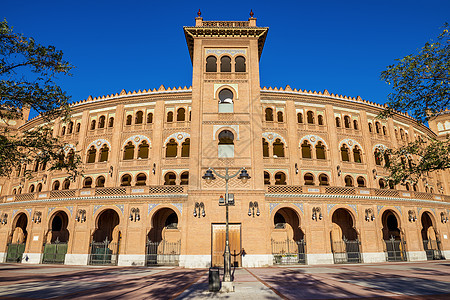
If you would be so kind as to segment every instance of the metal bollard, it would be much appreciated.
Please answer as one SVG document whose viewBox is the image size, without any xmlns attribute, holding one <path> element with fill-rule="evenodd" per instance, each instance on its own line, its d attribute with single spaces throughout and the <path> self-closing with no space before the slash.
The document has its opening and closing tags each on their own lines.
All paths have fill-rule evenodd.
<svg viewBox="0 0 450 300">
<path fill-rule="evenodd" d="M 218 268 L 213 267 L 209 268 L 209 291 L 212 292 L 218 292 L 220 289 L 220 285 L 219 268 Z"/>
</svg>

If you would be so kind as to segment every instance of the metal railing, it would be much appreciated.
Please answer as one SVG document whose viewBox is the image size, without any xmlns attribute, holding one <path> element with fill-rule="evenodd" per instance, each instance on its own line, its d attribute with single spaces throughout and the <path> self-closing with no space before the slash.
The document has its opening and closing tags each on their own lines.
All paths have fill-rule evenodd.
<svg viewBox="0 0 450 300">
<path fill-rule="evenodd" d="M 359 240 L 348 240 L 344 237 L 343 240 L 337 241 L 332 241 L 332 247 L 333 253 L 334 263 L 338 264 L 343 263 L 361 263 L 360 242 Z"/>
<path fill-rule="evenodd" d="M 148 240 L 146 246 L 146 266 L 155 265 L 179 265 L 179 258 L 181 247 L 181 241 L 173 242 L 168 242 L 165 240 L 158 242 L 153 242 Z"/>
<path fill-rule="evenodd" d="M 279 264 L 283 265 L 288 264 L 306 264 L 306 241 L 303 239 L 299 241 L 295 241 L 290 239 L 279 241 L 272 239 L 271 241 L 273 260 L 274 264 Z"/>
<path fill-rule="evenodd" d="M 426 253 L 427 259 L 428 260 L 437 260 L 444 259 L 440 249 L 441 249 L 440 241 L 438 240 L 423 240 L 423 246 Z"/>
<path fill-rule="evenodd" d="M 407 259 L 405 247 L 406 247 L 406 242 L 401 239 L 395 239 L 392 235 L 389 240 L 384 240 L 385 244 L 386 261 L 406 261 Z"/>
<path fill-rule="evenodd" d="M 89 263 L 91 265 L 117 265 L 118 259 L 118 255 L 119 243 L 115 242 L 110 242 L 107 238 L 102 242 L 91 242 L 90 246 Z"/>
<path fill-rule="evenodd" d="M 42 263 L 45 264 L 64 264 L 67 251 L 67 242 L 60 242 L 58 238 L 55 242 L 51 243 L 44 243 L 43 248 L 43 254 Z"/>
<path fill-rule="evenodd" d="M 7 251 L 6 262 L 19 263 L 22 261 L 22 257 L 25 249 L 25 243 L 9 243 L 7 246 Z"/>
</svg>

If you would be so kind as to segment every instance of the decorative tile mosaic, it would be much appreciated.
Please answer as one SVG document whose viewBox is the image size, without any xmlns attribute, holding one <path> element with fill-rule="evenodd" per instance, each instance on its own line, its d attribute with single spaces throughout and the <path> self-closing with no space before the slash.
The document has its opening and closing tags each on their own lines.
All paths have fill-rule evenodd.
<svg viewBox="0 0 450 300">
<path fill-rule="evenodd" d="M 274 208 L 280 204 L 278 203 L 270 203 L 270 207 L 269 205 L 270 209 L 270 214 L 271 214 Z"/>
<path fill-rule="evenodd" d="M 73 206 L 70 206 L 66 207 L 70 212 L 71 216 L 73 215 Z"/>
<path fill-rule="evenodd" d="M 182 213 L 183 206 L 182 203 L 172 203 L 172 205 L 176 207 L 180 212 L 181 215 Z"/>
<path fill-rule="evenodd" d="M 104 205 L 94 205 L 93 214 L 94 216 L 96 212 L 96 211 Z"/>
<path fill-rule="evenodd" d="M 122 204 L 116 204 L 115 206 L 119 208 L 121 211 L 123 215 L 124 213 L 124 205 Z"/>
<path fill-rule="evenodd" d="M 30 208 L 26 209 L 26 210 L 31 217 L 31 215 L 32 209 Z"/>
<path fill-rule="evenodd" d="M 377 213 L 379 214 L 381 210 L 384 206 L 378 205 L 377 206 Z"/>
<path fill-rule="evenodd" d="M 150 203 L 149 205 L 148 203 L 148 214 L 150 214 L 150 212 L 159 204 L 154 203 Z"/>
<path fill-rule="evenodd" d="M 327 204 L 327 213 L 329 214 L 331 210 L 335 205 L 336 207 L 336 204 Z"/>
<path fill-rule="evenodd" d="M 292 203 L 299 208 L 302 213 L 304 213 L 303 208 L 303 203 Z"/>
<path fill-rule="evenodd" d="M 12 217 L 14 217 L 14 216 L 17 212 L 18 211 L 16 208 L 14 211 L 13 209 Z"/>
<path fill-rule="evenodd" d="M 436 217 L 436 213 L 435 208 L 431 208 L 431 209 L 433 212 Z"/>
<path fill-rule="evenodd" d="M 51 207 L 49 208 L 48 209 L 48 215 L 52 214 L 51 213 L 55 208 L 56 207 Z"/>
<path fill-rule="evenodd" d="M 358 205 L 352 204 L 347 205 L 352 208 L 355 212 L 356 215 L 358 215 L 357 206 Z"/>
<path fill-rule="evenodd" d="M 422 209 L 422 207 L 418 207 L 418 213 L 420 216 L 420 212 Z"/>
<path fill-rule="evenodd" d="M 402 211 L 400 206 L 394 206 L 394 208 L 396 208 L 400 213 L 400 215 L 402 215 Z"/>
</svg>

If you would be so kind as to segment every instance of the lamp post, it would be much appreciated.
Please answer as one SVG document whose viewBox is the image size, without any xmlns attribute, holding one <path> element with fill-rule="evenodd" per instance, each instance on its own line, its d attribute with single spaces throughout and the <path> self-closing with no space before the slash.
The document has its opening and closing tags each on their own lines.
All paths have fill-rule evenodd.
<svg viewBox="0 0 450 300">
<path fill-rule="evenodd" d="M 224 256 L 224 273 L 223 282 L 232 282 L 231 277 L 231 257 L 229 245 L 229 206 L 228 181 L 235 177 L 239 174 L 238 178 L 245 184 L 250 177 L 245 168 L 242 168 L 232 175 L 229 175 L 227 166 L 225 170 L 225 175 L 221 175 L 216 172 L 213 168 L 208 168 L 205 174 L 202 178 L 208 183 L 215 179 L 215 175 L 220 178 L 225 179 L 225 197 L 226 217 L 226 236 Z"/>
</svg>

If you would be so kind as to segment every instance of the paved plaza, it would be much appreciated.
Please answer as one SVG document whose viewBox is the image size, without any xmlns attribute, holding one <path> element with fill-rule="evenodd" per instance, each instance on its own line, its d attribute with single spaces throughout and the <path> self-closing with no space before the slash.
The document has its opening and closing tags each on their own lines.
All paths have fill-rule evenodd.
<svg viewBox="0 0 450 300">
<path fill-rule="evenodd" d="M 411 262 L 349 265 L 291 266 L 263 268 L 242 268 L 234 270 L 235 286 L 236 292 L 226 294 L 208 292 L 208 269 L 190 269 L 163 267 L 146 268 L 142 267 L 109 267 L 0 264 L 0 299 L 179 299 L 309 299 L 354 299 L 358 298 L 377 299 L 385 297 L 389 299 L 450 299 L 450 261 L 436 261 L 432 262 L 409 263 Z"/>
</svg>

